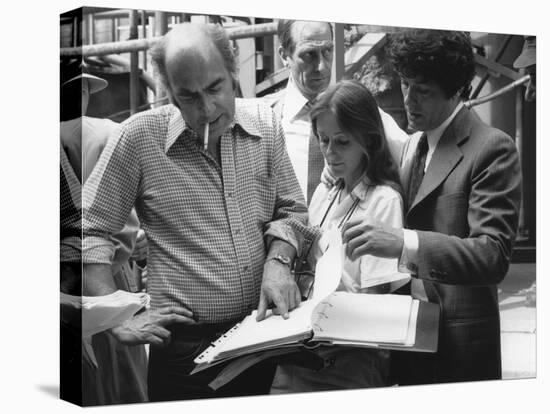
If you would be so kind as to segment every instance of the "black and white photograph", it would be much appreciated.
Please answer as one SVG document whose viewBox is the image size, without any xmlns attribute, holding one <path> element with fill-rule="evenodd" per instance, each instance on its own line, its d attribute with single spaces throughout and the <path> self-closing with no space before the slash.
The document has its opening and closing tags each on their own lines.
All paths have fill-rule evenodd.
<svg viewBox="0 0 550 414">
<path fill-rule="evenodd" d="M 485 6 L 476 13 L 475 2 L 467 3 L 476 18 L 461 25 L 450 16 L 440 22 L 394 12 L 391 4 L 373 6 L 342 3 L 354 11 L 319 14 L 319 4 L 299 11 L 229 5 L 130 1 L 57 7 L 47 18 L 57 18 L 57 55 L 47 76 L 59 100 L 45 104 L 50 107 L 50 197 L 58 221 L 51 232 L 56 244 L 48 252 L 51 269 L 37 261 L 48 281 L 48 306 L 57 308 L 37 329 L 26 354 L 40 352 L 41 342 L 53 342 L 42 355 L 59 375 L 37 375 L 34 391 L 64 410 L 88 407 L 121 410 L 193 410 L 202 412 L 303 411 L 333 412 L 344 407 L 419 412 L 497 409 L 514 413 L 522 407 L 538 413 L 544 351 L 541 342 L 541 260 L 541 182 L 541 46 L 545 38 L 539 26 L 524 23 L 539 11 L 505 12 L 506 24 L 493 24 L 506 4 Z M 451 13 L 453 8 L 429 3 L 417 13 Z"/>
</svg>

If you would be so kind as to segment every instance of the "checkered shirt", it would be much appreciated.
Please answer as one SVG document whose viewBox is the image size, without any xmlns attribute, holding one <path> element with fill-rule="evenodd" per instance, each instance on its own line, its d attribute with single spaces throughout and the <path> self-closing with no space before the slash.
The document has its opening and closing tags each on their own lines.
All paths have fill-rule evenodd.
<svg viewBox="0 0 550 414">
<path fill-rule="evenodd" d="M 190 309 L 200 322 L 217 323 L 237 319 L 249 313 L 258 303 L 267 245 L 273 237 L 287 241 L 300 252 L 304 244 L 315 236 L 307 225 L 307 209 L 287 154 L 283 132 L 279 121 L 270 108 L 256 100 L 237 100 L 234 121 L 220 139 L 221 166 L 203 149 L 200 137 L 186 125 L 178 109 L 170 105 L 137 114 L 123 123 L 120 133 L 110 139 L 95 169 L 84 186 L 83 203 L 83 263 L 110 263 L 114 248 L 107 237 L 121 229 L 134 204 L 149 244 L 147 288 L 153 308 L 171 305 L 183 305 Z"/>
<path fill-rule="evenodd" d="M 82 243 L 81 234 L 81 185 L 75 174 L 64 150 L 60 147 L 60 261 L 77 263 L 81 261 L 81 247 Z"/>
</svg>

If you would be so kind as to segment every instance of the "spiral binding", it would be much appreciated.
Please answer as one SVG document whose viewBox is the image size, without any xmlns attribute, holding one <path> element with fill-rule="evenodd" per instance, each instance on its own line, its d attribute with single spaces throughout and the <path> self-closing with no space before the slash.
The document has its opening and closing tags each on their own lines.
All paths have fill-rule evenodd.
<svg viewBox="0 0 550 414">
<path fill-rule="evenodd" d="M 210 346 L 197 357 L 195 361 L 201 362 L 206 361 L 212 361 L 213 357 L 209 356 L 216 351 L 216 347 L 222 344 L 231 336 L 235 333 L 236 329 L 237 331 L 241 324 L 242 323 L 238 323 L 225 333 L 219 337 L 216 341 L 212 342 Z"/>
</svg>

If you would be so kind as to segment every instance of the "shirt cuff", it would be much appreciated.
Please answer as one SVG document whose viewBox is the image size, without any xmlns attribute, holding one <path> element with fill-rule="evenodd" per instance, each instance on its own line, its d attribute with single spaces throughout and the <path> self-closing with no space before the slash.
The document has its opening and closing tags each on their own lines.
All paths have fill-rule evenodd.
<svg viewBox="0 0 550 414">
<path fill-rule="evenodd" d="M 298 256 L 300 248 L 303 244 L 301 238 L 296 237 L 296 232 L 287 224 L 280 222 L 275 221 L 268 224 L 264 233 L 264 238 L 266 246 L 266 251 L 269 251 L 270 245 L 273 239 L 276 238 L 284 241 L 289 243 L 295 248 Z"/>
<path fill-rule="evenodd" d="M 81 262 L 82 258 L 82 239 L 79 237 L 68 237 L 61 240 L 60 245 L 60 262 L 67 262 L 76 263 Z"/>
<path fill-rule="evenodd" d="M 404 243 L 402 252 L 401 256 L 399 260 L 398 268 L 400 272 L 410 273 L 416 275 L 418 270 L 417 264 L 417 258 L 418 248 L 419 242 L 417 233 L 414 230 L 404 229 L 403 232 Z"/>
<path fill-rule="evenodd" d="M 82 246 L 82 259 L 83 263 L 104 264 L 112 264 L 115 253 L 115 247 L 112 241 L 99 237 L 90 236 L 83 239 Z"/>
</svg>

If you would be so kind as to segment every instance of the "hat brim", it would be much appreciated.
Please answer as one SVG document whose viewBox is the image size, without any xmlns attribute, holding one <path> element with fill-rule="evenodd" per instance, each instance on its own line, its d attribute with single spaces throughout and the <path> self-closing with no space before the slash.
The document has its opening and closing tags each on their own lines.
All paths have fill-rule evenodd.
<svg viewBox="0 0 550 414">
<path fill-rule="evenodd" d="M 82 73 L 64 82 L 61 86 L 62 87 L 72 82 L 85 77 L 88 81 L 89 93 L 93 94 L 100 91 L 104 89 L 108 86 L 108 82 L 104 79 L 98 77 L 87 73 Z"/>
</svg>

